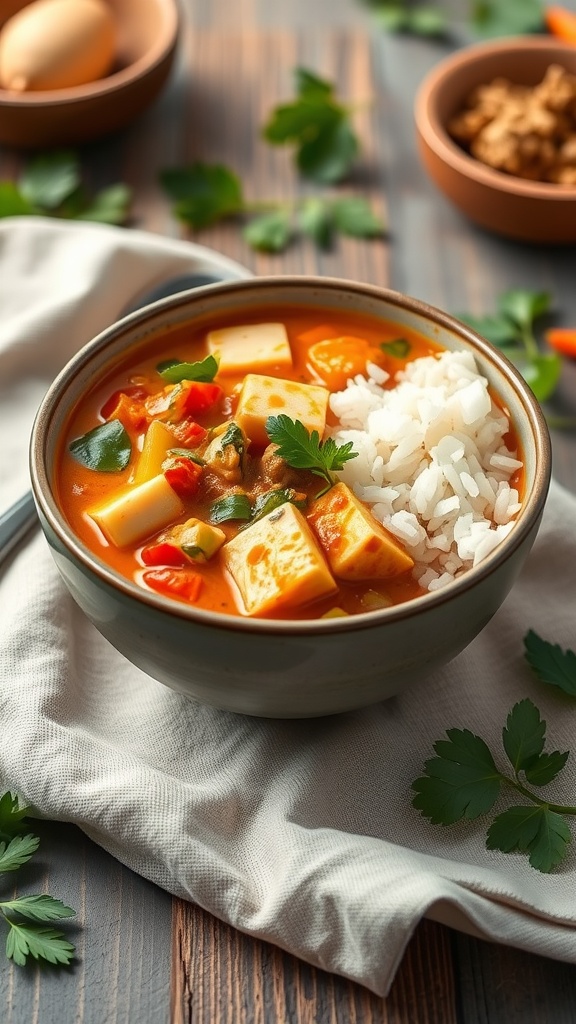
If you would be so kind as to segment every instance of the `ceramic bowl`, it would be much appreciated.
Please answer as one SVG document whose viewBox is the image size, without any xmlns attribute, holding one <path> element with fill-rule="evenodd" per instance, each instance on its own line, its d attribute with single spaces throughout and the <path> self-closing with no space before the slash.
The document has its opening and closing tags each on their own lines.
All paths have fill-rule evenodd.
<svg viewBox="0 0 576 1024">
<path fill-rule="evenodd" d="M 576 187 L 525 180 L 491 168 L 472 157 L 448 135 L 447 126 L 454 115 L 460 111 L 473 88 L 502 76 L 517 84 L 534 85 L 541 81 L 550 64 L 558 64 L 576 74 L 576 47 L 556 41 L 548 36 L 524 36 L 485 42 L 465 47 L 438 63 L 421 82 L 415 101 L 415 120 L 418 148 L 424 166 L 435 185 L 461 212 L 485 229 L 518 240 L 536 243 L 568 244 L 576 242 Z"/>
<path fill-rule="evenodd" d="M 551 460 L 549 437 L 541 410 L 527 385 L 506 358 L 468 327 L 443 312 L 402 294 L 368 285 L 326 278 L 283 276 L 219 283 L 161 300 L 111 326 L 82 349 L 62 371 L 46 395 L 37 416 L 31 443 L 31 479 L 41 523 L 60 573 L 72 596 L 100 631 L 127 659 L 161 682 L 197 700 L 222 709 L 265 717 L 299 718 L 342 712 L 386 699 L 450 661 L 481 631 L 509 592 L 535 540 L 549 485 Z M 76 537 L 59 508 L 54 491 L 55 452 L 69 414 L 88 389 L 120 353 L 136 349 L 154 333 L 171 326 L 193 323 L 197 316 L 237 314 L 239 319 L 261 307 L 264 319 L 275 309 L 292 305 L 356 311 L 396 322 L 400 331 L 412 328 L 451 350 L 463 348 L 473 351 L 483 372 L 510 412 L 522 447 L 525 464 L 525 498 L 515 526 L 502 543 L 485 561 L 448 586 L 401 605 L 346 617 L 301 621 L 257 620 L 203 611 L 141 589 L 109 568 Z"/>
<path fill-rule="evenodd" d="M 76 87 L 16 93 L 0 88 L 0 142 L 17 148 L 32 149 L 62 145 L 76 145 L 110 134 L 124 127 L 142 112 L 156 97 L 168 78 L 176 52 L 180 22 L 178 0 L 108 0 L 116 19 L 118 44 L 115 62 L 109 74 L 99 80 Z M 13 14 L 26 6 L 31 0 L 3 0 L 0 13 L 0 29 Z"/>
</svg>

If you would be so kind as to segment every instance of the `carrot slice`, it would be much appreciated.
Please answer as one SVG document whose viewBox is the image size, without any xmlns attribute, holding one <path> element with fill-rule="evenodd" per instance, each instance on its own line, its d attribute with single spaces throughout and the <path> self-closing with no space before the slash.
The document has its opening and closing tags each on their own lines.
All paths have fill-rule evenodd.
<svg viewBox="0 0 576 1024">
<path fill-rule="evenodd" d="M 351 336 L 341 336 L 320 341 L 310 347 L 308 355 L 310 364 L 331 391 L 336 391 L 344 389 L 348 379 L 365 372 L 367 360 L 382 363 L 382 354 L 364 339 Z"/>
<path fill-rule="evenodd" d="M 567 42 L 576 44 L 576 13 L 562 6 L 556 5 L 552 5 L 545 8 L 544 15 L 546 27 L 551 34 L 558 38 Z"/>
<path fill-rule="evenodd" d="M 548 345 L 557 352 L 572 358 L 576 358 L 576 328 L 550 328 L 545 333 L 545 339 Z"/>
</svg>

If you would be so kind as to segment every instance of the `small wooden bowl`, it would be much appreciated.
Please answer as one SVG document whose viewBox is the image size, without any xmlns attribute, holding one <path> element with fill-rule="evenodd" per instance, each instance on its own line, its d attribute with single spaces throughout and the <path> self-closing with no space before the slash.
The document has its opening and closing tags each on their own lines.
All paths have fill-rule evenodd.
<svg viewBox="0 0 576 1024">
<path fill-rule="evenodd" d="M 118 28 L 118 44 L 115 64 L 107 76 L 85 85 L 55 90 L 31 91 L 18 94 L 0 88 L 0 142 L 21 149 L 39 149 L 53 146 L 83 143 L 119 130 L 136 117 L 153 101 L 166 81 L 174 60 L 179 32 L 180 18 L 177 0 L 108 0 L 116 19 Z M 29 4 L 30 0 L 3 0 L 0 16 L 0 28 L 15 13 Z"/>
<path fill-rule="evenodd" d="M 418 147 L 423 164 L 435 185 L 456 207 L 477 224 L 495 233 L 518 240 L 537 243 L 576 244 L 576 187 L 525 180 L 491 168 L 471 156 L 449 136 L 447 126 L 453 116 L 462 109 L 468 96 L 476 86 L 489 83 L 495 78 L 504 77 L 517 84 L 534 85 L 540 82 L 550 64 L 560 64 L 571 73 L 576 75 L 576 47 L 556 41 L 548 36 L 522 37 L 480 43 L 463 48 L 435 66 L 422 82 L 415 99 L 415 119 Z"/>
</svg>

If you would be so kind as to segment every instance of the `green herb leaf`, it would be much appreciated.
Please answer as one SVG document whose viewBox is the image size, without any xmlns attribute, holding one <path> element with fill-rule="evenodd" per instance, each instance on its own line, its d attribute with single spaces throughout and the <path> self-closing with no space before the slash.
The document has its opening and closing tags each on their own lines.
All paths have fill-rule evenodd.
<svg viewBox="0 0 576 1024">
<path fill-rule="evenodd" d="M 332 201 L 332 214 L 337 230 L 341 233 L 349 236 L 361 238 L 369 238 L 380 237 L 384 234 L 386 229 L 383 220 L 375 214 L 366 200 L 360 197 L 349 197 Z"/>
<path fill-rule="evenodd" d="M 290 242 L 292 235 L 292 220 L 290 211 L 280 206 L 279 208 L 251 219 L 244 229 L 243 234 L 246 241 L 251 247 L 257 251 L 277 253 L 284 250 Z"/>
<path fill-rule="evenodd" d="M 173 202 L 173 214 L 180 220 L 197 229 L 205 228 L 223 218 L 238 215 L 244 208 L 241 182 L 237 175 L 225 166 L 217 165 L 207 165 L 199 162 L 187 167 L 164 170 L 160 176 L 161 185 L 168 196 Z"/>
<path fill-rule="evenodd" d="M 210 522 L 215 525 L 230 520 L 248 520 L 251 515 L 251 506 L 248 497 L 244 494 L 230 494 L 212 503 L 210 507 L 209 514 Z"/>
<path fill-rule="evenodd" d="M 529 385 L 538 401 L 543 402 L 550 398 L 556 389 L 562 371 L 562 357 L 558 354 L 544 354 L 533 357 L 522 369 L 523 376 Z"/>
<path fill-rule="evenodd" d="M 38 848 L 39 842 L 39 838 L 30 834 L 18 835 L 11 839 L 8 843 L 0 842 L 0 873 L 10 872 L 16 870 L 26 863 Z"/>
<path fill-rule="evenodd" d="M 97 193 L 91 201 L 75 215 L 80 219 L 93 222 L 120 225 L 124 224 L 127 219 L 132 198 L 132 190 L 126 185 L 122 183 L 117 183 Z"/>
<path fill-rule="evenodd" d="M 188 448 L 174 447 L 176 448 L 171 448 L 167 451 L 167 455 L 172 457 L 187 458 L 191 461 L 200 466 L 204 466 L 206 464 L 204 460 Z"/>
<path fill-rule="evenodd" d="M 377 20 L 382 29 L 388 32 L 394 33 L 406 30 L 408 23 L 408 13 L 407 9 L 403 3 L 393 3 L 392 2 L 378 4 L 375 12 Z"/>
<path fill-rule="evenodd" d="M 35 207 L 22 194 L 14 183 L 10 181 L 4 181 L 0 183 L 0 218 L 12 216 L 33 215 L 36 211 Z"/>
<path fill-rule="evenodd" d="M 476 317 L 466 314 L 460 314 L 459 319 L 470 326 L 478 333 L 497 347 L 502 348 L 518 345 L 518 331 L 516 325 L 506 316 L 490 316 Z"/>
<path fill-rule="evenodd" d="M 289 488 L 284 489 L 277 489 L 269 491 L 259 496 L 254 503 L 251 515 L 251 523 L 255 522 L 262 518 L 275 509 L 286 503 L 294 504 L 297 508 L 302 509 L 306 507 L 306 501 L 297 499 L 295 490 Z"/>
<path fill-rule="evenodd" d="M 489 748 L 482 739 L 468 730 L 451 729 L 446 732 L 448 741 L 439 740 L 433 745 L 437 757 L 425 762 L 426 775 L 414 781 L 413 788 L 417 794 L 412 804 L 434 824 L 451 824 L 463 818 L 473 819 L 490 810 L 498 797 L 502 777 L 496 766 Z"/>
<path fill-rule="evenodd" d="M 98 426 L 70 443 L 69 450 L 72 456 L 81 464 L 92 470 L 102 472 L 113 472 L 123 470 L 128 464 L 130 460 L 132 449 L 130 438 L 120 421 L 114 419 Z"/>
<path fill-rule="evenodd" d="M 359 151 L 358 140 L 350 124 L 348 110 L 334 99 L 334 86 L 303 68 L 298 68 L 295 73 L 298 96 L 294 102 L 277 106 L 273 111 L 263 130 L 263 136 L 269 142 L 276 145 L 295 145 L 297 166 L 301 174 L 321 183 L 332 183 L 342 180 L 348 173 Z"/>
<path fill-rule="evenodd" d="M 472 24 L 478 34 L 484 37 L 494 37 L 510 35 L 520 35 L 544 30 L 544 22 L 543 5 L 541 0 L 506 0 L 506 4 L 500 0 L 475 0 L 472 7 Z"/>
<path fill-rule="evenodd" d="M 315 197 L 313 197 L 304 201 L 298 213 L 298 222 L 302 231 L 311 238 L 319 248 L 326 250 L 331 247 L 334 235 L 334 221 L 332 205 L 328 201 Z"/>
<path fill-rule="evenodd" d="M 433 6 L 415 6 L 407 12 L 406 30 L 416 35 L 431 37 L 439 37 L 446 33 L 448 23 L 445 13 L 438 8 Z"/>
<path fill-rule="evenodd" d="M 533 630 L 529 630 L 524 638 L 525 652 L 526 659 L 540 681 L 546 684 L 557 687 L 572 697 L 576 697 L 576 654 L 571 650 L 564 651 L 559 645 L 549 643 L 538 636 Z"/>
<path fill-rule="evenodd" d="M 539 711 L 529 699 L 525 699 L 514 706 L 508 716 L 506 726 L 503 731 L 503 744 L 508 757 L 516 773 L 525 768 L 527 764 L 543 752 L 546 723 L 540 718 Z"/>
<path fill-rule="evenodd" d="M 332 437 L 320 442 L 319 433 L 314 430 L 310 433 L 301 422 L 293 420 L 285 414 L 267 417 L 266 428 L 269 439 L 278 446 L 277 454 L 291 466 L 298 469 L 307 469 L 326 480 L 329 489 L 336 481 L 331 473 L 341 471 L 347 461 L 356 457 L 352 441 L 338 447 Z"/>
<path fill-rule="evenodd" d="M 157 371 L 168 383 L 179 383 L 184 380 L 207 382 L 213 381 L 218 371 L 218 361 L 212 354 L 199 361 L 193 362 L 170 360 L 158 365 Z"/>
<path fill-rule="evenodd" d="M 27 828 L 23 820 L 26 816 L 29 810 L 27 807 L 21 807 L 18 797 L 10 792 L 5 792 L 0 799 L 0 840 L 7 841 L 20 834 Z"/>
<path fill-rule="evenodd" d="M 80 166 L 76 155 L 70 151 L 59 151 L 39 156 L 29 162 L 18 179 L 19 191 L 29 203 L 46 211 L 54 211 L 80 186 L 81 180 Z"/>
<path fill-rule="evenodd" d="M 29 920 L 46 922 L 75 916 L 75 911 L 60 901 L 48 895 L 34 895 L 22 896 L 12 900 L 0 902 L 0 908 L 4 914 L 16 914 Z"/>
<path fill-rule="evenodd" d="M 548 784 L 555 779 L 565 766 L 569 756 L 569 752 L 563 752 L 555 751 L 551 753 L 543 753 L 527 765 L 524 770 L 525 776 L 529 783 L 540 787 Z"/>
<path fill-rule="evenodd" d="M 407 339 L 403 338 L 399 338 L 389 341 L 380 343 L 381 350 L 395 358 L 402 359 L 406 358 L 410 350 L 411 346 Z"/>
<path fill-rule="evenodd" d="M 531 328 L 535 320 L 550 310 L 551 304 L 551 295 L 546 292 L 535 292 L 524 289 L 512 289 L 501 294 L 498 299 L 498 308 L 503 317 L 507 317 L 520 328 Z"/>
<path fill-rule="evenodd" d="M 68 965 L 72 960 L 74 953 L 74 946 L 65 939 L 62 933 L 49 928 L 39 928 L 32 924 L 23 924 L 7 918 L 10 928 L 6 943 L 6 956 L 20 966 L 25 966 L 28 956 L 32 956 L 36 960 L 44 960 L 52 964 Z"/>
<path fill-rule="evenodd" d="M 535 869 L 545 873 L 549 872 L 564 859 L 572 835 L 562 816 L 545 805 L 513 807 L 498 815 L 488 830 L 486 848 L 507 853 L 517 850 L 529 854 L 529 863 Z"/>
</svg>

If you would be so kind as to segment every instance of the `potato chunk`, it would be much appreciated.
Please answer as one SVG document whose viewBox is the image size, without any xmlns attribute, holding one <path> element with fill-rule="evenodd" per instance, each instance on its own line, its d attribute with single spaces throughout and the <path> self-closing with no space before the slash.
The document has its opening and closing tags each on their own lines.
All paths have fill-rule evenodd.
<svg viewBox="0 0 576 1024">
<path fill-rule="evenodd" d="M 176 447 L 177 443 L 174 435 L 164 423 L 159 420 L 153 420 L 149 425 L 145 435 L 143 447 L 137 463 L 132 483 L 138 484 L 142 483 L 161 473 L 162 465 L 170 449 Z"/>
<path fill-rule="evenodd" d="M 292 354 L 285 325 L 281 323 L 261 323 L 252 325 L 227 327 L 207 333 L 207 340 L 210 353 L 219 359 L 219 374 L 238 374 L 253 370 L 270 371 L 273 367 L 282 370 L 292 366 Z"/>
<path fill-rule="evenodd" d="M 221 549 L 226 567 L 237 584 L 248 615 L 260 615 L 286 608 L 297 608 L 314 600 L 335 593 L 337 586 L 329 570 L 323 555 L 303 515 L 291 503 L 285 503 L 237 535 Z"/>
<path fill-rule="evenodd" d="M 268 417 L 284 414 L 295 420 L 299 420 L 308 431 L 317 430 L 321 437 L 325 428 L 329 394 L 328 390 L 320 386 L 313 385 L 261 375 L 249 374 L 245 378 L 235 416 L 236 421 L 253 443 L 262 446 L 267 445 L 269 440 L 265 428 Z"/>
<path fill-rule="evenodd" d="M 163 474 L 160 474 L 138 485 L 130 486 L 106 504 L 89 512 L 90 517 L 101 529 L 108 540 L 117 547 L 122 547 L 136 543 L 175 521 L 184 512 L 184 505 Z"/>
<path fill-rule="evenodd" d="M 314 502 L 308 516 L 308 520 L 320 541 L 334 576 L 347 580 L 386 579 L 410 570 L 414 564 L 413 560 L 382 526 L 378 523 L 367 509 L 345 484 L 339 483 Z"/>
</svg>

